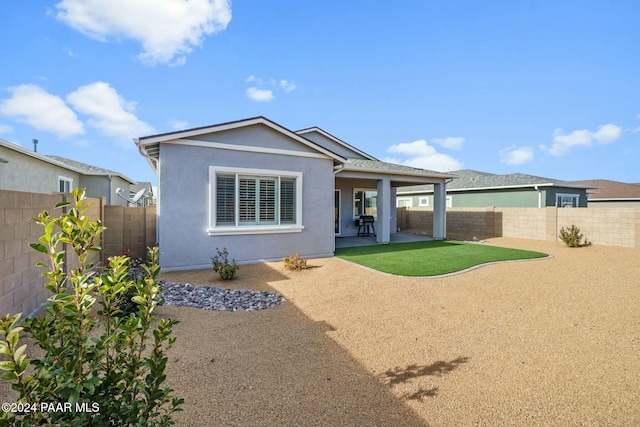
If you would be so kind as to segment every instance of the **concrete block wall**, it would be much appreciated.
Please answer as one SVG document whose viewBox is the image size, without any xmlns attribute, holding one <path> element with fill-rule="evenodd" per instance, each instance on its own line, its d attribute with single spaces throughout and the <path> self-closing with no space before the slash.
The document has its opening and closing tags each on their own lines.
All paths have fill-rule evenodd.
<svg viewBox="0 0 640 427">
<path fill-rule="evenodd" d="M 32 314 L 46 301 L 50 294 L 44 287 L 45 280 L 42 276 L 44 269 L 35 265 L 39 262 L 48 263 L 48 257 L 32 249 L 29 245 L 36 242 L 43 233 L 42 227 L 30 220 L 45 210 L 56 217 L 62 212 L 54 207 L 59 202 L 73 200 L 71 194 L 43 194 L 0 190 L 0 315 L 20 312 L 24 315 Z M 132 250 L 132 255 L 144 258 L 146 247 L 155 245 L 156 233 L 156 206 L 141 208 L 124 208 L 120 206 L 105 206 L 105 199 L 89 198 L 87 200 L 91 205 L 86 214 L 92 221 L 100 219 L 107 228 L 100 243 L 106 251 L 92 253 L 88 259 L 97 265 L 105 262 L 107 256 L 121 254 L 128 248 Z M 65 265 L 67 271 L 78 266 L 77 257 L 71 248 L 65 247 L 66 252 Z"/>
<path fill-rule="evenodd" d="M 570 209 L 558 209 L 557 216 L 557 226 L 558 234 L 561 227 L 569 227 L 574 224 L 580 229 L 582 234 L 591 242 L 595 244 L 635 247 L 640 246 L 640 239 L 638 239 L 638 228 L 640 228 L 640 221 L 638 221 L 638 213 L 640 213 L 640 209 L 636 208 L 590 208 L 587 210 L 575 209 L 576 212 L 565 212 Z"/>
<path fill-rule="evenodd" d="M 56 209 L 54 205 L 72 196 L 65 194 L 43 194 L 0 190 L 0 315 L 20 312 L 26 315 L 31 313 L 47 300 L 50 294 L 43 286 L 46 282 L 42 275 L 44 269 L 35 265 L 39 262 L 48 263 L 48 258 L 43 254 L 31 248 L 29 244 L 38 242 L 39 237 L 43 234 L 43 227 L 30 220 L 46 209 L 53 217 L 59 215 L 61 211 Z M 77 259 L 70 255 L 67 261 L 67 268 L 77 267 Z M 100 210 L 100 199 L 90 200 L 97 204 Z"/>
<path fill-rule="evenodd" d="M 104 206 L 104 224 L 107 228 L 104 239 L 104 246 L 105 256 L 122 255 L 128 248 L 131 252 L 132 257 L 145 259 L 147 247 L 156 245 L 156 206 L 136 207 Z"/>
<path fill-rule="evenodd" d="M 560 228 L 576 225 L 587 239 L 594 244 L 634 247 L 640 247 L 640 208 L 604 208 L 572 209 L 549 207 L 545 208 L 447 208 L 447 235 L 451 237 L 465 236 L 492 237 L 502 236 L 553 241 L 558 241 Z M 403 211 L 398 214 L 399 228 L 430 232 L 433 213 L 431 208 L 397 208 Z"/>
</svg>

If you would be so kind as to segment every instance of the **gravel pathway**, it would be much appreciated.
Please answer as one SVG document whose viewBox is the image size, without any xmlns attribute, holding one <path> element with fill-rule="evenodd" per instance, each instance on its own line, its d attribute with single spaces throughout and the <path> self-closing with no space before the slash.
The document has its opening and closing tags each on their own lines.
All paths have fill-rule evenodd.
<svg viewBox="0 0 640 427">
<path fill-rule="evenodd" d="M 162 281 L 162 287 L 163 289 L 160 295 L 163 300 L 163 305 L 168 306 L 189 307 L 207 310 L 230 311 L 234 312 L 239 310 L 246 311 L 262 310 L 274 307 L 287 300 L 282 295 L 265 291 L 239 290 L 220 288 L 208 286 L 200 286 L 187 283 L 181 283 Z"/>
</svg>

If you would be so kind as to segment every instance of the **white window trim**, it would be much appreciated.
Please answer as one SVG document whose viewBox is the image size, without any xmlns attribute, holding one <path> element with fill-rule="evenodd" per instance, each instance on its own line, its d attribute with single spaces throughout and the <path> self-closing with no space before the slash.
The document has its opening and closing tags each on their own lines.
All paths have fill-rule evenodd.
<svg viewBox="0 0 640 427">
<path fill-rule="evenodd" d="M 453 208 L 453 200 L 452 196 L 446 196 L 445 203 L 445 207 L 448 208 Z"/>
<path fill-rule="evenodd" d="M 62 176 L 58 176 L 57 187 L 59 192 L 60 186 L 60 182 L 67 182 L 69 183 L 70 191 L 73 190 L 73 179 L 68 177 Z"/>
<path fill-rule="evenodd" d="M 352 206 L 353 218 L 354 220 L 359 218 L 361 214 L 356 214 L 355 196 L 356 192 L 362 191 L 365 195 L 365 200 L 366 198 L 366 192 L 376 192 L 376 198 L 377 196 L 377 188 L 353 188 L 352 197 Z M 377 214 L 372 216 L 374 216 L 374 218 L 377 218 Z M 377 205 L 376 207 L 376 213 L 377 211 Z"/>
<path fill-rule="evenodd" d="M 559 199 L 563 197 L 567 197 L 575 199 L 575 207 L 579 207 L 580 205 L 580 195 L 575 193 L 556 193 L 556 204 L 555 202 L 556 207 L 564 207 L 559 205 Z"/>
<path fill-rule="evenodd" d="M 421 207 L 428 207 L 429 205 L 429 198 L 426 196 L 419 196 L 418 199 L 418 206 Z M 423 202 L 424 200 L 424 204 Z"/>
<path fill-rule="evenodd" d="M 412 207 L 412 203 L 413 199 L 409 197 L 397 197 L 396 200 L 396 207 Z M 408 202 L 408 205 L 402 206 L 400 206 L 400 201 L 407 202 Z"/>
<path fill-rule="evenodd" d="M 263 169 L 241 168 L 214 166 L 209 166 L 209 225 L 207 231 L 209 235 L 226 235 L 259 234 L 290 233 L 300 232 L 305 228 L 302 224 L 302 173 L 294 171 L 270 170 Z M 246 175 L 264 177 L 294 178 L 296 183 L 296 224 L 289 224 L 233 226 L 225 225 L 220 227 L 216 223 L 216 198 L 214 194 L 216 187 L 216 174 L 223 174 Z"/>
</svg>

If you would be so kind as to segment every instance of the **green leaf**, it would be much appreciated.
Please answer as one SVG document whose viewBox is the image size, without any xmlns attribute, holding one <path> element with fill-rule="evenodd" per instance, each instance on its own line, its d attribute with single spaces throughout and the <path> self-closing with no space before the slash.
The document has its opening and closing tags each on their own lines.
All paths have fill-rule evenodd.
<svg viewBox="0 0 640 427">
<path fill-rule="evenodd" d="M 55 205 L 55 208 L 62 208 L 67 206 L 71 204 L 72 203 L 68 202 L 62 201 L 64 202 L 60 202 Z"/>
<path fill-rule="evenodd" d="M 8 372 L 0 377 L 1 379 L 9 381 L 16 380 L 18 379 L 17 375 L 13 372 Z"/>
<path fill-rule="evenodd" d="M 0 370 L 9 371 L 13 371 L 15 368 L 15 363 L 11 361 L 0 361 Z"/>
<path fill-rule="evenodd" d="M 28 345 L 24 344 L 14 351 L 14 359 L 17 360 L 22 356 L 25 351 Z"/>
<path fill-rule="evenodd" d="M 40 243 L 32 243 L 31 242 L 30 247 L 36 250 L 45 254 L 48 254 L 48 248 L 42 244 Z"/>
</svg>

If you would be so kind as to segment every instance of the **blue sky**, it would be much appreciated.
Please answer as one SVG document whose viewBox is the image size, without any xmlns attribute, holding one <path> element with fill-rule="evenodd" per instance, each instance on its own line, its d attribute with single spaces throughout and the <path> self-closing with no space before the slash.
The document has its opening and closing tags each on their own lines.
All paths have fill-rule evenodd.
<svg viewBox="0 0 640 427">
<path fill-rule="evenodd" d="M 640 1 L 577 1 L 347 1 L 329 0 L 318 2 L 291 0 L 257 1 L 177 0 L 63 0 L 59 1 L 0 1 L 0 52 L 3 58 L 0 76 L 0 138 L 32 148 L 31 139 L 39 139 L 39 153 L 58 155 L 124 173 L 134 180 L 155 182 L 155 176 L 132 142 L 137 137 L 262 115 L 292 130 L 317 126 L 380 159 L 440 171 L 466 168 L 495 173 L 519 172 L 567 180 L 598 178 L 640 183 Z"/>
</svg>

